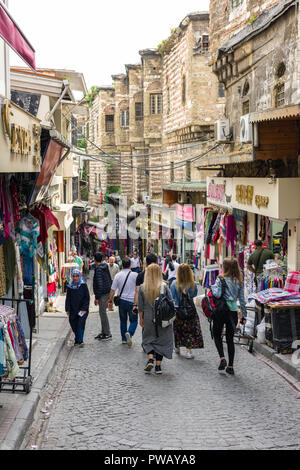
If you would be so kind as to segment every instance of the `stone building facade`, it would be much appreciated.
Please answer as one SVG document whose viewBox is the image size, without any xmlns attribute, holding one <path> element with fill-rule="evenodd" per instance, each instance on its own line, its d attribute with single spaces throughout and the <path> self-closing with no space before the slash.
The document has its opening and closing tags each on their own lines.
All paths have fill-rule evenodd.
<svg viewBox="0 0 300 470">
<path fill-rule="evenodd" d="M 116 158 L 102 157 L 108 164 L 101 162 L 90 162 L 90 202 L 99 205 L 99 190 L 104 194 L 110 186 L 119 186 L 123 196 L 127 196 L 129 202 L 143 202 L 146 196 L 152 199 L 162 199 L 162 185 L 177 181 L 198 181 L 206 175 L 197 170 L 196 163 L 186 164 L 181 161 L 194 157 L 209 149 L 214 138 L 214 122 L 223 116 L 224 110 L 223 88 L 210 68 L 209 27 L 209 14 L 205 12 L 196 12 L 188 15 L 172 33 L 170 37 L 155 49 L 147 49 L 139 51 L 141 62 L 135 65 L 129 64 L 125 65 L 125 74 L 112 75 L 113 87 L 99 87 L 91 109 L 88 126 L 90 137 L 100 148 Z M 89 153 L 98 152 L 93 146 L 88 145 Z M 154 169 L 160 166 L 159 172 Z M 153 171 L 145 170 L 154 167 Z"/>
</svg>

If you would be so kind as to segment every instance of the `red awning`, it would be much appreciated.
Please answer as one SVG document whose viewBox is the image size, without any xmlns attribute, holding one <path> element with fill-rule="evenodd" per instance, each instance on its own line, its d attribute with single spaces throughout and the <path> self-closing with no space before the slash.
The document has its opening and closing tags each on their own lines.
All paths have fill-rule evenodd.
<svg viewBox="0 0 300 470">
<path fill-rule="evenodd" d="M 0 5 L 0 35 L 8 44 L 31 68 L 36 69 L 35 60 L 35 52 L 34 50 L 26 38 L 3 5 Z"/>
</svg>

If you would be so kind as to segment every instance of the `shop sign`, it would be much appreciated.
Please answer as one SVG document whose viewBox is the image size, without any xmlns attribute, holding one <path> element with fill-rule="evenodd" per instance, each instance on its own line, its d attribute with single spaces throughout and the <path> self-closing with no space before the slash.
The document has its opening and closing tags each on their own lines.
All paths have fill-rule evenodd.
<svg viewBox="0 0 300 470">
<path fill-rule="evenodd" d="M 180 221 L 191 222 L 195 221 L 194 220 L 194 210 L 193 206 L 187 205 L 182 206 L 180 205 L 176 205 L 176 219 Z"/>
<path fill-rule="evenodd" d="M 255 202 L 256 206 L 260 209 L 261 207 L 266 208 L 268 208 L 270 200 L 269 197 L 265 196 L 261 196 L 257 195 L 256 197 L 255 195 Z"/>
<path fill-rule="evenodd" d="M 236 201 L 242 204 L 245 204 L 252 205 L 254 193 L 254 187 L 249 185 L 248 186 L 244 185 L 237 185 L 236 188 Z"/>
<path fill-rule="evenodd" d="M 40 141 L 41 129 L 38 124 L 32 124 L 32 121 L 27 114 L 22 111 L 16 111 L 11 103 L 7 100 L 5 100 L 2 110 L 2 118 L 4 130 L 10 141 L 10 152 L 15 155 L 28 157 L 33 156 L 33 166 L 41 166 L 42 160 L 40 152 Z M 11 116 L 13 116 L 18 122 L 12 122 Z M 19 123 L 27 121 L 26 127 Z M 11 113 L 13 109 L 15 112 Z"/>
<path fill-rule="evenodd" d="M 231 207 L 232 197 L 232 181 L 221 178 L 217 179 L 212 179 L 208 177 L 207 180 L 207 202 L 213 204 L 219 205 L 225 207 Z"/>
</svg>

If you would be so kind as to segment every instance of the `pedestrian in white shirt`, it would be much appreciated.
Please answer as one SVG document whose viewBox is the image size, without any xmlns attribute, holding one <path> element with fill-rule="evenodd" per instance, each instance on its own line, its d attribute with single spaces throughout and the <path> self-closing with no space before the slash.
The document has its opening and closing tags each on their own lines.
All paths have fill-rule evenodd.
<svg viewBox="0 0 300 470">
<path fill-rule="evenodd" d="M 130 267 L 132 271 L 132 272 L 139 273 L 141 270 L 141 262 L 137 252 L 134 252 L 133 257 L 131 259 L 131 263 Z"/>
<path fill-rule="evenodd" d="M 174 280 L 176 280 L 177 276 L 177 272 L 180 265 L 179 264 L 177 261 L 177 256 L 175 255 L 173 255 L 170 262 L 167 265 L 166 269 L 164 273 L 166 275 L 167 273 L 168 277 L 167 280 L 170 288 Z"/>
<path fill-rule="evenodd" d="M 122 344 L 127 344 L 130 348 L 132 345 L 132 338 L 136 331 L 138 324 L 138 313 L 133 313 L 133 309 L 136 286 L 136 282 L 138 274 L 130 269 L 131 265 L 131 260 L 127 256 L 122 262 L 122 271 L 115 276 L 111 289 L 109 301 L 109 308 L 112 304 L 112 301 L 117 290 L 120 297 L 119 311 L 120 321 L 120 325 L 122 341 Z M 128 326 L 128 318 L 129 320 L 129 329 Z"/>
</svg>

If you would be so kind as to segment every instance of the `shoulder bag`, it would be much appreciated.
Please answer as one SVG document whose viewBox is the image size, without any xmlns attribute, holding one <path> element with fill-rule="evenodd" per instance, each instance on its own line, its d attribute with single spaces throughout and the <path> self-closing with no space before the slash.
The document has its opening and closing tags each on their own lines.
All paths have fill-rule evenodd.
<svg viewBox="0 0 300 470">
<path fill-rule="evenodd" d="M 128 279 L 131 273 L 132 272 L 129 272 L 123 285 L 122 289 L 120 293 L 120 295 L 114 297 L 114 302 L 115 306 L 119 307 L 120 306 L 120 302 L 121 298 L 122 295 Z"/>
</svg>

